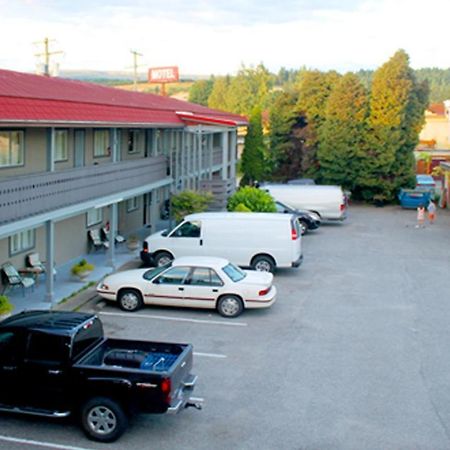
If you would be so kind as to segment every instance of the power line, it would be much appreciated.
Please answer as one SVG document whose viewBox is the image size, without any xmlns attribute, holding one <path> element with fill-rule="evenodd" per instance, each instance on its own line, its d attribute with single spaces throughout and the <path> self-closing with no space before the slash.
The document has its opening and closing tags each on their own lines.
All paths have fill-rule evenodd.
<svg viewBox="0 0 450 450">
<path fill-rule="evenodd" d="M 44 75 L 49 76 L 50 76 L 50 56 L 57 54 L 61 54 L 65 52 L 61 51 L 56 51 L 50 52 L 49 49 L 49 42 L 53 41 L 55 40 L 50 41 L 47 37 L 42 41 L 35 42 L 35 44 L 44 44 L 44 52 L 42 53 L 35 54 L 35 56 L 40 57 L 44 56 Z"/>
</svg>

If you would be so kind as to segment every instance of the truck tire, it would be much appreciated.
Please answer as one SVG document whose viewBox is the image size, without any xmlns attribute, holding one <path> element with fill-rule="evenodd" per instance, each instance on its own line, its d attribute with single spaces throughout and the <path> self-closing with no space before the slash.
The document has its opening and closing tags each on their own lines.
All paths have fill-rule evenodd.
<svg viewBox="0 0 450 450">
<path fill-rule="evenodd" d="M 217 307 L 218 312 L 224 317 L 233 318 L 239 316 L 243 311 L 244 307 L 241 299 L 234 295 L 224 295 L 218 300 Z"/>
<path fill-rule="evenodd" d="M 272 274 L 275 270 L 275 263 L 273 259 L 269 256 L 264 255 L 260 255 L 255 257 L 252 261 L 251 266 L 254 270 L 259 271 L 268 272 L 272 272 Z"/>
<path fill-rule="evenodd" d="M 106 397 L 95 397 L 88 400 L 83 406 L 81 412 L 81 421 L 82 427 L 87 437 L 93 440 L 101 442 L 112 442 L 118 439 L 126 429 L 128 425 L 128 419 L 122 407 L 116 402 Z"/>
<path fill-rule="evenodd" d="M 132 312 L 137 310 L 141 308 L 143 304 L 142 295 L 137 290 L 131 289 L 124 289 L 119 292 L 118 301 L 119 307 L 123 310 L 128 312 Z"/>
<path fill-rule="evenodd" d="M 161 251 L 155 255 L 154 259 L 156 267 L 159 267 L 167 264 L 173 260 L 173 256 L 169 253 L 164 251 Z"/>
</svg>

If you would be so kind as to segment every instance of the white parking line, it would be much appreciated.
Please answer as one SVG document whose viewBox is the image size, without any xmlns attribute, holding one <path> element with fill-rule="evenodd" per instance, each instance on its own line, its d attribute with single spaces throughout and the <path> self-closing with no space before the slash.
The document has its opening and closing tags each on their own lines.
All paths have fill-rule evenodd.
<svg viewBox="0 0 450 450">
<path fill-rule="evenodd" d="M 99 311 L 99 314 L 104 315 L 131 318 L 155 319 L 171 321 L 189 322 L 194 323 L 209 324 L 229 326 L 239 326 L 244 327 L 248 324 L 243 322 L 229 321 L 230 322 L 222 321 L 207 320 L 197 319 L 191 319 L 187 318 L 173 317 L 154 315 L 139 314 L 129 313 L 121 313 L 107 312 Z"/>
<path fill-rule="evenodd" d="M 197 352 L 193 352 L 194 356 L 206 357 L 217 358 L 221 358 L 219 359 L 226 358 L 227 358 L 227 356 L 222 354 L 207 353 Z"/>
<path fill-rule="evenodd" d="M 71 446 L 46 442 L 38 441 L 31 440 L 0 435 L 0 441 L 4 441 L 13 443 L 22 444 L 33 445 L 35 446 L 51 448 L 65 450 L 91 450 L 86 448 L 80 447 Z"/>
</svg>

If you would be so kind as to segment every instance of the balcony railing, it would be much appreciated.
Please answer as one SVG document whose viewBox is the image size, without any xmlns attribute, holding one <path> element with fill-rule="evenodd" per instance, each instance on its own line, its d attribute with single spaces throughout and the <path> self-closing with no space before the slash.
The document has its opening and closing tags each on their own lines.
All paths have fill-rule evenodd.
<svg viewBox="0 0 450 450">
<path fill-rule="evenodd" d="M 27 218 L 31 216 L 57 210 L 61 208 L 137 188 L 162 180 L 167 177 L 167 162 L 164 156 L 90 166 L 60 171 L 31 174 L 0 180 L 0 225 L 10 222 Z"/>
</svg>

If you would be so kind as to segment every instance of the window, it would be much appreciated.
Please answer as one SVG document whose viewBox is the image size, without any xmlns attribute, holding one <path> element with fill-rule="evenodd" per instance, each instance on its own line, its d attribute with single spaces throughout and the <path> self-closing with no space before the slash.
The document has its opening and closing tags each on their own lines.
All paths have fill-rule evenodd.
<svg viewBox="0 0 450 450">
<path fill-rule="evenodd" d="M 68 158 L 68 130 L 55 130 L 55 149 L 54 160 L 55 162 L 62 161 L 66 161 Z"/>
<path fill-rule="evenodd" d="M 183 284 L 189 273 L 191 269 L 190 267 L 175 267 L 170 269 L 160 276 L 154 280 L 154 283 L 159 284 L 163 284 L 178 285 Z"/>
<path fill-rule="evenodd" d="M 20 352 L 21 348 L 21 341 L 15 333 L 11 331 L 4 331 L 0 333 L 0 362 L 3 363 L 12 361 L 16 360 Z"/>
<path fill-rule="evenodd" d="M 223 271 L 232 281 L 237 282 L 245 278 L 246 277 L 246 273 L 238 267 L 233 264 L 229 263 L 229 264 L 222 268 Z"/>
<path fill-rule="evenodd" d="M 110 156 L 109 130 L 94 130 L 94 157 L 101 157 Z"/>
<path fill-rule="evenodd" d="M 196 221 L 192 221 L 194 222 L 185 222 L 182 224 L 176 229 L 174 231 L 171 235 L 171 237 L 196 237 L 194 238 L 200 237 L 201 229 L 201 223 Z"/>
<path fill-rule="evenodd" d="M 31 249 L 35 247 L 35 229 L 30 229 L 17 233 L 10 237 L 10 255 L 14 255 Z"/>
<path fill-rule="evenodd" d="M 95 208 L 90 210 L 87 213 L 87 227 L 89 227 L 93 225 L 101 223 L 103 220 L 102 208 Z"/>
<path fill-rule="evenodd" d="M 131 212 L 137 210 L 139 207 L 138 197 L 134 197 L 132 198 L 127 200 L 127 204 L 126 202 L 127 208 L 127 212 Z"/>
<path fill-rule="evenodd" d="M 37 361 L 62 363 L 64 359 L 68 357 L 68 347 L 64 347 L 64 337 L 37 332 L 33 332 L 30 337 L 27 355 L 28 359 Z"/>
<path fill-rule="evenodd" d="M 129 130 L 128 135 L 128 152 L 129 154 L 136 153 L 143 153 L 145 149 L 145 134 L 144 130 L 137 129 L 135 130 Z"/>
<path fill-rule="evenodd" d="M 192 275 L 191 275 L 189 284 L 199 286 L 222 286 L 223 284 L 221 280 L 217 274 L 213 269 L 197 267 L 194 270 Z"/>
<path fill-rule="evenodd" d="M 24 131 L 0 131 L 0 167 L 5 167 L 23 165 L 24 163 Z"/>
</svg>

